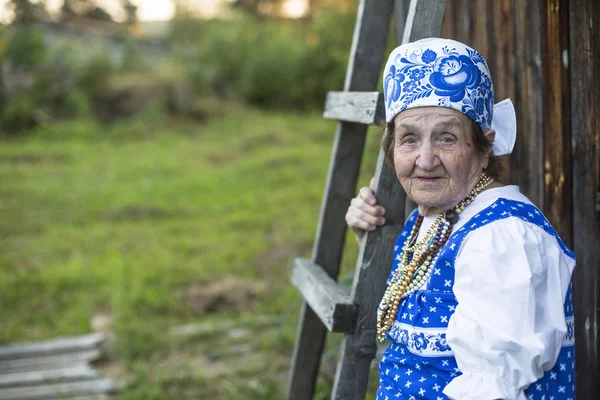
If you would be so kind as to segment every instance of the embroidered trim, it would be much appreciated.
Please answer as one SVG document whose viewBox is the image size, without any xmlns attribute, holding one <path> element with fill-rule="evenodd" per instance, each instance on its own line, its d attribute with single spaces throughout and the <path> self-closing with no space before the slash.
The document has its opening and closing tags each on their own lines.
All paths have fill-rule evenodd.
<svg viewBox="0 0 600 400">
<path fill-rule="evenodd" d="M 412 353 L 426 357 L 448 357 L 454 354 L 447 343 L 446 336 L 447 328 L 420 328 L 395 321 L 388 334 L 392 340 L 408 349 Z"/>
<path fill-rule="evenodd" d="M 574 322 L 574 316 L 571 316 L 566 318 L 567 333 L 566 334 L 563 340 L 562 346 L 565 347 L 570 346 L 574 346 L 575 342 L 574 327 L 575 327 Z"/>
</svg>

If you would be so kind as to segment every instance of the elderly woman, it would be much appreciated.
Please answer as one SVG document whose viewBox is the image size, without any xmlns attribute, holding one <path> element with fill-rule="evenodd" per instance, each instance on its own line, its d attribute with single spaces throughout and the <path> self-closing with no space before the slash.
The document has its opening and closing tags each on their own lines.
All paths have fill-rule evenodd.
<svg viewBox="0 0 600 400">
<path fill-rule="evenodd" d="M 382 147 L 402 186 L 419 207 L 409 217 L 397 240 L 386 290 L 378 311 L 377 332 L 379 339 L 392 341 L 381 359 L 378 399 L 456 399 L 460 400 L 527 399 L 574 399 L 574 360 L 573 315 L 570 281 L 575 262 L 574 256 L 542 214 L 516 187 L 497 183 L 498 162 L 495 156 L 511 153 L 516 133 L 515 113 L 509 99 L 494 106 L 493 84 L 486 62 L 478 52 L 459 42 L 435 38 L 402 45 L 392 52 L 385 68 L 384 89 L 387 125 Z M 372 230 L 385 223 L 384 213 L 369 188 L 362 188 L 347 210 L 346 221 L 359 237 L 364 230 Z"/>
</svg>

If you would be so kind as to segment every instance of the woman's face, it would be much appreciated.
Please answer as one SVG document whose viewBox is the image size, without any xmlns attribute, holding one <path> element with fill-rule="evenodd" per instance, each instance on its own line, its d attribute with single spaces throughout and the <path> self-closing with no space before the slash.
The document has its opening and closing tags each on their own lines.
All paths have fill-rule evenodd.
<svg viewBox="0 0 600 400">
<path fill-rule="evenodd" d="M 441 212 L 454 206 L 466 196 L 479 180 L 483 168 L 487 166 L 488 158 L 482 159 L 477 155 L 473 141 L 471 125 L 468 118 L 460 112 L 443 107 L 422 107 L 406 110 L 398 114 L 394 120 L 395 133 L 394 156 L 394 164 L 397 177 L 410 198 L 418 204 L 421 213 Z"/>
</svg>

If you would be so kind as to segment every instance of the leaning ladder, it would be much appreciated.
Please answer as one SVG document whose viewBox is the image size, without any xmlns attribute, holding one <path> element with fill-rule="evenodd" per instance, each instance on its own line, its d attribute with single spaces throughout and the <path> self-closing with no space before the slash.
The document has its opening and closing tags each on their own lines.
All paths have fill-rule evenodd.
<svg viewBox="0 0 600 400">
<path fill-rule="evenodd" d="M 385 54 L 388 31 L 395 0 L 360 0 L 350 57 L 343 92 L 330 92 L 327 97 L 324 118 L 339 120 L 334 142 L 328 175 L 314 247 L 312 260 L 296 259 L 292 271 L 292 281 L 305 299 L 301 314 L 288 385 L 287 400 L 307 400 L 312 398 L 327 331 L 345 333 L 341 348 L 334 383 L 332 399 L 365 399 L 370 365 L 376 354 L 376 309 L 385 289 L 385 279 L 389 271 L 395 241 L 404 223 L 406 195 L 399 184 L 393 171 L 384 161 L 384 156 L 380 150 L 376 169 L 374 190 L 377 194 L 378 203 L 386 208 L 386 225 L 364 236 L 361 242 L 351 293 L 349 297 L 336 282 L 339 270 L 346 230 L 344 217 L 348 206 L 355 193 L 368 124 L 380 124 L 384 119 L 383 95 L 375 91 Z M 406 21 L 402 43 L 410 42 L 426 37 L 439 36 L 447 0 L 412 0 Z"/>
</svg>

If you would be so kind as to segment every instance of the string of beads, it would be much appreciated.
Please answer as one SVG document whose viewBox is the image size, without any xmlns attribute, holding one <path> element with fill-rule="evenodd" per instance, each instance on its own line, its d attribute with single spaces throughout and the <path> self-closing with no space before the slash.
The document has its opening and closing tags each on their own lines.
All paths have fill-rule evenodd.
<svg viewBox="0 0 600 400">
<path fill-rule="evenodd" d="M 401 299 L 414 293 L 421 288 L 428 282 L 440 251 L 446 243 L 452 232 L 453 225 L 458 221 L 458 216 L 475 197 L 494 181 L 484 173 L 469 195 L 454 207 L 441 213 L 434 222 L 421 240 L 417 240 L 419 230 L 423 221 L 423 216 L 419 215 L 403 246 L 398 266 L 388 283 L 385 293 L 380 303 L 377 322 L 377 337 L 380 342 L 384 341 L 396 317 Z"/>
</svg>

